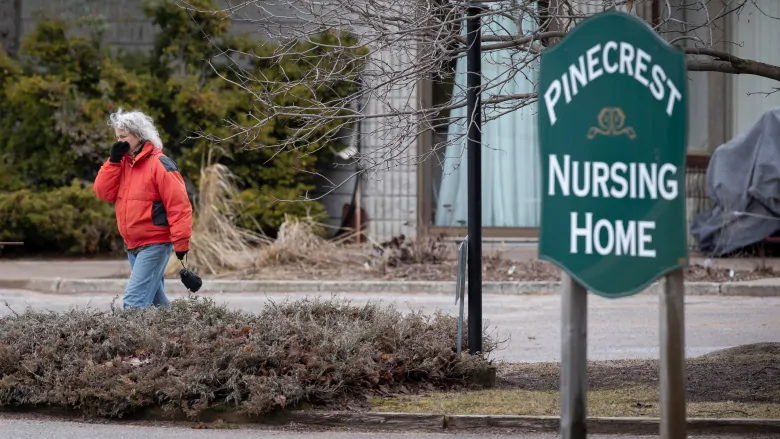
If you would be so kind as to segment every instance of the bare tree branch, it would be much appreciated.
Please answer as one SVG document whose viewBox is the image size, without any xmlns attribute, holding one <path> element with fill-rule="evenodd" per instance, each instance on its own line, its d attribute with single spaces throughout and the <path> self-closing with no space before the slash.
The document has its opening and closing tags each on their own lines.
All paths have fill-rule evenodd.
<svg viewBox="0 0 780 439">
<path fill-rule="evenodd" d="M 687 63 L 688 69 L 692 71 L 707 71 L 720 72 L 732 74 L 747 74 L 754 75 L 780 81 L 780 67 L 757 61 L 743 59 L 727 53 L 707 48 L 685 48 L 686 54 L 695 55 L 705 55 L 713 58 L 709 60 L 689 60 Z"/>
<path fill-rule="evenodd" d="M 464 30 L 464 16 L 469 3 L 465 0 L 243 0 L 224 9 L 237 22 L 257 30 L 268 42 L 266 51 L 249 53 L 230 47 L 220 47 L 226 55 L 251 60 L 250 65 L 234 63 L 235 78 L 224 78 L 251 95 L 256 111 L 249 115 L 247 123 L 230 122 L 235 138 L 244 139 L 248 148 L 264 147 L 294 153 L 309 141 L 343 142 L 359 128 L 358 141 L 366 147 L 355 158 L 364 173 L 372 174 L 396 165 L 416 164 L 442 152 L 459 156 L 466 139 L 464 57 L 468 48 Z M 482 100 L 485 123 L 514 111 L 535 112 L 537 76 L 540 55 L 586 17 L 608 9 L 648 13 L 651 0 L 488 0 L 482 12 L 484 65 Z M 684 49 L 689 70 L 754 75 L 780 81 L 780 67 L 739 57 L 715 49 L 723 45 L 714 32 L 729 15 L 739 13 L 751 0 L 713 2 L 708 0 L 664 1 L 660 21 L 650 25 L 668 41 Z M 257 134 L 268 122 L 278 118 L 295 120 L 298 128 L 278 145 L 257 144 Z M 257 65 L 272 65 L 290 69 L 289 76 L 266 78 Z M 417 152 L 418 137 L 434 132 L 439 135 L 429 151 Z M 435 84 L 434 102 L 420 94 L 420 84 Z M 354 84 L 357 90 L 344 96 L 334 92 L 339 84 Z M 345 31 L 358 37 L 358 43 L 348 41 Z M 318 38 L 324 34 L 335 36 L 335 40 Z M 286 99 L 306 94 L 310 99 Z M 360 64 L 359 75 L 349 69 Z M 310 48 L 300 52 L 300 43 Z M 196 9 L 182 0 L 183 7 Z M 333 190 L 344 183 L 333 182 Z"/>
</svg>

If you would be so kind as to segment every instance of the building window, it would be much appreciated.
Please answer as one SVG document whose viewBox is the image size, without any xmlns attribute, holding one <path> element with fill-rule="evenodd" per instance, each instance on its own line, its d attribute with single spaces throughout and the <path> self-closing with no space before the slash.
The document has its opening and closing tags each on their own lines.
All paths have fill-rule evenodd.
<svg viewBox="0 0 780 439">
<path fill-rule="evenodd" d="M 484 227 L 538 227 L 540 200 L 540 177 L 536 120 L 536 105 L 532 103 L 516 110 L 517 99 L 502 104 L 483 106 L 482 144 L 482 215 Z M 449 120 L 449 124 L 439 124 L 432 138 L 432 155 L 429 161 L 431 215 L 429 224 L 435 227 L 465 227 L 467 218 L 467 141 L 466 134 L 467 108 L 463 106 L 440 114 L 440 118 Z M 533 92 L 537 77 L 538 61 L 528 62 L 532 57 L 526 52 L 513 48 L 483 53 L 483 102 L 495 96 L 520 95 Z M 444 106 L 449 102 L 465 102 L 466 82 L 466 57 L 460 57 L 450 65 L 440 77 L 433 80 L 433 106 Z M 536 29 L 537 23 L 530 14 L 524 13 L 520 24 L 505 15 L 495 15 L 483 21 L 483 35 L 500 35 L 529 34 Z M 465 38 L 465 22 L 460 31 Z"/>
</svg>

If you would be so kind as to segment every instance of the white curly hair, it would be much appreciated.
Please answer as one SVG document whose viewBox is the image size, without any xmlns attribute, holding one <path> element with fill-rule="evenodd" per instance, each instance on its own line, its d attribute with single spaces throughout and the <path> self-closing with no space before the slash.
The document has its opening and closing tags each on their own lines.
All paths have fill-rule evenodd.
<svg viewBox="0 0 780 439">
<path fill-rule="evenodd" d="M 111 114 L 109 118 L 108 125 L 112 127 L 115 131 L 125 131 L 139 138 L 152 143 L 155 148 L 162 149 L 163 145 L 158 130 L 154 125 L 151 117 L 138 110 L 126 112 L 120 107 L 117 112 Z"/>
</svg>

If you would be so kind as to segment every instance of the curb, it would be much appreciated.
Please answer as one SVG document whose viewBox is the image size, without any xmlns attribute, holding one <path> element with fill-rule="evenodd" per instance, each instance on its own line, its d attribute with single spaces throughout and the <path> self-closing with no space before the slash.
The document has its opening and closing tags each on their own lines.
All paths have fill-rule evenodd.
<svg viewBox="0 0 780 439">
<path fill-rule="evenodd" d="M 455 294 L 455 282 L 443 281 L 320 281 L 250 280 L 206 280 L 198 293 L 365 293 L 373 292 L 400 293 Z M 76 294 L 81 293 L 104 293 L 119 294 L 123 293 L 127 279 L 107 279 L 29 278 L 27 279 L 0 279 L 0 289 L 17 289 L 48 293 Z M 780 297 L 780 285 L 756 284 L 737 282 L 685 282 L 687 296 L 774 297 Z M 560 292 L 560 281 L 529 281 L 527 282 L 483 282 L 483 294 L 504 295 L 554 295 Z M 166 291 L 174 293 L 187 293 L 178 278 L 168 278 L 166 284 Z M 643 291 L 657 294 L 661 291 L 662 283 L 656 282 Z"/>
<path fill-rule="evenodd" d="M 524 416 L 454 415 L 444 416 L 444 429 L 454 431 L 465 431 L 479 429 L 507 429 L 521 433 L 544 432 L 558 432 L 560 418 L 552 416 Z M 751 419 L 743 418 L 727 419 L 705 418 L 688 418 L 686 425 L 687 433 L 707 434 L 728 433 L 773 433 L 780 432 L 780 419 Z M 593 417 L 587 419 L 587 431 L 591 434 L 616 434 L 649 435 L 658 434 L 660 427 L 660 418 L 625 417 L 621 418 Z"/>
<path fill-rule="evenodd" d="M 187 422 L 213 423 L 219 421 L 229 424 L 239 425 L 254 424 L 280 427 L 293 425 L 326 428 L 348 428 L 365 431 L 420 432 L 444 433 L 495 430 L 503 430 L 515 433 L 551 433 L 559 431 L 560 418 L 553 416 L 481 415 L 457 415 L 375 412 L 345 412 L 300 410 L 284 411 L 257 417 L 253 417 L 239 412 L 204 410 L 194 417 L 188 417 L 181 412 L 165 414 L 160 408 L 150 408 L 123 418 L 128 421 Z M 716 418 L 687 418 L 686 433 L 707 434 L 738 433 L 742 434 L 759 433 L 780 433 L 780 419 Z M 660 418 L 628 417 L 618 418 L 592 417 L 587 419 L 587 431 L 591 434 L 654 435 L 660 431 Z M 0 412 L 36 414 L 58 417 L 83 417 L 76 411 L 51 407 L 26 407 L 11 409 L 0 408 Z"/>
</svg>

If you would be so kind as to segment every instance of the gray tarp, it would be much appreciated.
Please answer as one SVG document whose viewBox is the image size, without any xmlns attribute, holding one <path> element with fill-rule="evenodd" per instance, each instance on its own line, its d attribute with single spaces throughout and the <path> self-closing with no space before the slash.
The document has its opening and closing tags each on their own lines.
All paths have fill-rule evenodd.
<svg viewBox="0 0 780 439">
<path fill-rule="evenodd" d="M 761 241 L 780 229 L 780 107 L 766 112 L 754 126 L 717 148 L 712 155 L 706 174 L 706 189 L 708 197 L 714 201 L 714 207 L 699 214 L 691 223 L 691 233 L 698 242 L 700 251 L 709 256 L 720 256 Z"/>
</svg>

